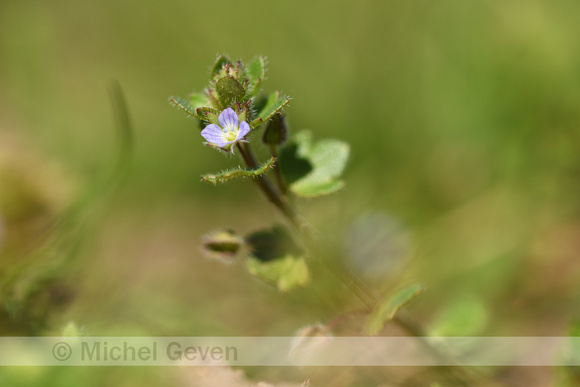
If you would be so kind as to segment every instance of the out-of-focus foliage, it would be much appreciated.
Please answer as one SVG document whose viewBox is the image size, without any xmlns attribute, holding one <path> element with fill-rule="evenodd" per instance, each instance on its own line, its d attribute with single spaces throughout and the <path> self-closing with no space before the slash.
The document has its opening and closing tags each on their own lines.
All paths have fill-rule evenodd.
<svg viewBox="0 0 580 387">
<path fill-rule="evenodd" d="M 315 292 L 301 290 L 284 296 L 252 279 L 240 265 L 224 266 L 201 256 L 199 236 L 225 225 L 243 234 L 270 224 L 275 213 L 246 180 L 216 186 L 199 182 L 201 173 L 229 168 L 230 161 L 203 146 L 198 125 L 166 104 L 169 95 L 184 95 L 207 84 L 210 63 L 219 52 L 250 61 L 256 55 L 267 55 L 269 73 L 263 87 L 292 96 L 286 118 L 290 134 L 309 128 L 315 140 L 335 137 L 350 145 L 349 163 L 342 177 L 347 188 L 324 199 L 298 201 L 305 215 L 338 250 L 355 240 L 365 252 L 390 240 L 386 233 L 368 233 L 379 241 L 352 237 L 352 224 L 361 214 L 386 213 L 405 237 L 404 263 L 397 249 L 384 249 L 384 258 L 399 262 L 384 278 L 362 278 L 383 294 L 418 280 L 429 289 L 409 306 L 409 316 L 448 332 L 456 322 L 437 320 L 471 310 L 486 319 L 477 329 L 483 335 L 565 335 L 571 320 L 577 319 L 580 291 L 580 51 L 579 1 L 463 1 L 295 1 L 147 2 L 106 0 L 92 3 L 67 0 L 2 0 L 0 9 L 0 276 L 42 249 L 42 237 L 59 219 L 59 213 L 106 171 L 117 146 L 107 89 L 114 78 L 125 90 L 135 130 L 135 156 L 124 187 L 109 205 L 70 272 L 37 294 L 35 318 L 47 318 L 42 334 L 57 334 L 72 321 L 91 335 L 290 335 L 299 327 L 327 321 L 357 304 L 318 272 L 310 273 Z M 198 371 L 155 369 L 39 369 L 0 371 L 0 385 L 77 385 L 80 379 L 89 384 L 194 386 Z M 227 380 L 291 380 L 294 386 L 311 376 L 312 385 L 355 385 L 360 370 L 318 370 L 245 370 L 245 377 L 225 371 Z M 394 370 L 364 373 L 364 380 L 401 385 L 417 381 Z M 505 380 L 532 386 L 547 379 L 530 378 L 521 370 L 502 370 Z M 383 265 L 349 256 L 361 274 Z M 66 287 L 66 307 L 54 313 L 43 307 L 58 299 Z M 467 305 L 458 294 L 472 294 L 478 305 Z M 10 334 L 18 329 L 1 320 L 0 331 Z M 36 156 L 33 162 L 22 156 L 30 152 Z M 417 384 L 430 385 L 429 376 Z M 550 370 L 537 372 L 549 379 Z"/>
</svg>

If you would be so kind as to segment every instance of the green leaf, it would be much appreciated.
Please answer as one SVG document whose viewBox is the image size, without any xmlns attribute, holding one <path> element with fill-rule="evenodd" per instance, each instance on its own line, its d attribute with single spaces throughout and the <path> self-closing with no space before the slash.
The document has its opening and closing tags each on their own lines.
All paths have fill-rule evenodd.
<svg viewBox="0 0 580 387">
<path fill-rule="evenodd" d="M 219 98 L 215 90 L 211 89 L 207 89 L 207 95 L 210 102 L 210 106 L 220 111 L 224 110 L 224 108 L 219 100 Z"/>
<path fill-rule="evenodd" d="M 306 286 L 309 281 L 309 272 L 305 260 L 302 258 L 303 252 L 296 244 L 287 230 L 281 227 L 273 227 L 269 229 L 256 231 L 245 238 L 247 248 L 249 249 L 249 255 L 246 264 L 249 273 L 266 282 L 276 286 L 280 291 L 285 292 L 290 290 L 298 286 Z"/>
<path fill-rule="evenodd" d="M 265 57 L 260 56 L 254 59 L 247 67 L 247 76 L 249 83 L 248 97 L 254 96 L 259 92 L 261 83 L 264 79 L 265 75 Z"/>
<path fill-rule="evenodd" d="M 291 187 L 292 191 L 302 197 L 307 198 L 313 198 L 321 196 L 330 194 L 340 190 L 345 186 L 344 181 L 337 179 L 331 179 L 331 180 L 314 183 L 306 183 L 299 185 Z"/>
<path fill-rule="evenodd" d="M 329 194 L 337 191 L 344 186 L 344 182 L 339 178 L 343 171 L 346 165 L 350 151 L 348 144 L 338 140 L 329 139 L 320 141 L 314 144 L 312 142 L 312 134 L 308 131 L 303 131 L 295 135 L 294 140 L 296 146 L 295 150 L 296 152 L 295 159 L 300 159 L 305 160 L 310 164 L 311 168 L 306 174 L 290 184 L 290 190 L 298 196 L 310 198 Z M 285 166 L 282 158 L 281 166 L 283 173 Z"/>
<path fill-rule="evenodd" d="M 284 179 L 289 186 L 293 184 L 296 181 L 302 178 L 312 171 L 313 167 L 309 160 L 298 155 L 298 145 L 295 141 L 291 141 L 283 146 L 280 150 L 278 157 L 279 159 L 279 164 L 284 177 Z"/>
<path fill-rule="evenodd" d="M 399 291 L 392 295 L 387 296 L 376 305 L 367 322 L 365 329 L 365 333 L 369 335 L 375 335 L 382 330 L 385 324 L 386 323 L 394 318 L 397 311 L 415 298 L 425 290 L 424 286 L 420 284 L 413 284 Z"/>
<path fill-rule="evenodd" d="M 202 176 L 202 181 L 208 182 L 214 184 L 227 182 L 229 180 L 237 178 L 246 178 L 250 177 L 254 178 L 263 174 L 270 168 L 274 165 L 275 159 L 273 156 L 271 159 L 266 162 L 256 169 L 246 169 L 240 168 L 228 170 L 223 171 L 217 174 L 208 174 Z"/>
<path fill-rule="evenodd" d="M 303 254 L 290 235 L 283 227 L 275 226 L 271 228 L 254 232 L 247 236 L 245 239 L 250 250 L 250 254 L 257 259 L 264 262 L 281 259 L 287 255 L 299 256 Z"/>
<path fill-rule="evenodd" d="M 489 317 L 486 309 L 480 298 L 476 296 L 468 294 L 464 294 L 447 304 L 438 314 L 428 328 L 429 335 L 442 337 L 447 336 L 476 336 L 481 335 L 488 322 Z"/>
<path fill-rule="evenodd" d="M 231 64 L 231 62 L 228 58 L 223 55 L 218 55 L 215 61 L 210 74 L 210 78 L 214 78 L 220 71 L 225 64 Z"/>
<path fill-rule="evenodd" d="M 188 96 L 189 104 L 192 108 L 194 111 L 199 108 L 202 107 L 206 107 L 210 106 L 210 102 L 206 94 L 200 93 L 192 93 Z"/>
<path fill-rule="evenodd" d="M 242 85 L 234 78 L 229 76 L 225 76 L 217 81 L 215 85 L 215 88 L 219 96 L 220 101 L 224 107 L 229 107 L 233 105 L 237 102 L 243 101 L 245 95 L 245 91 Z"/>
<path fill-rule="evenodd" d="M 201 119 L 206 121 L 212 124 L 219 124 L 219 112 L 216 110 L 212 108 L 208 107 L 200 107 L 196 109 L 197 116 Z"/>
<path fill-rule="evenodd" d="M 266 282 L 276 286 L 282 292 L 287 292 L 297 287 L 308 285 L 310 278 L 308 267 L 304 259 L 295 257 L 289 254 L 282 258 L 277 260 L 264 262 L 256 258 L 251 256 L 247 259 L 246 264 L 248 270 L 250 274 Z"/>
<path fill-rule="evenodd" d="M 253 124 L 258 123 L 258 120 L 262 119 L 260 124 L 265 122 L 272 118 L 275 114 L 280 112 L 290 101 L 288 97 L 284 96 L 280 96 L 280 92 L 277 91 L 270 94 L 265 104 L 258 114 L 258 118 L 251 123 Z"/>
<path fill-rule="evenodd" d="M 199 118 L 194 108 L 186 101 L 178 97 L 170 97 L 169 100 L 170 104 L 171 104 L 176 107 L 183 111 L 190 116 L 195 118 Z"/>
</svg>

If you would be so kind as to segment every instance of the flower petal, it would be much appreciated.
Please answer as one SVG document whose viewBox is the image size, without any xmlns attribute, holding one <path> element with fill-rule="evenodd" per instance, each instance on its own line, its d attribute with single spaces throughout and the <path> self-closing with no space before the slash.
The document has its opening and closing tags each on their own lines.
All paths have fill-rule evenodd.
<svg viewBox="0 0 580 387">
<path fill-rule="evenodd" d="M 236 129 L 237 129 L 239 121 L 237 115 L 232 108 L 228 108 L 226 109 L 220 113 L 218 120 L 223 129 L 232 131 Z"/>
<path fill-rule="evenodd" d="M 236 141 L 238 141 L 242 139 L 244 137 L 250 132 L 250 128 L 249 124 L 245 121 L 242 121 L 240 125 L 238 134 L 236 138 Z"/>
<path fill-rule="evenodd" d="M 205 127 L 201 132 L 202 137 L 204 137 L 208 142 L 216 144 L 225 143 L 225 138 L 223 130 L 219 126 L 214 124 L 210 124 Z"/>
</svg>

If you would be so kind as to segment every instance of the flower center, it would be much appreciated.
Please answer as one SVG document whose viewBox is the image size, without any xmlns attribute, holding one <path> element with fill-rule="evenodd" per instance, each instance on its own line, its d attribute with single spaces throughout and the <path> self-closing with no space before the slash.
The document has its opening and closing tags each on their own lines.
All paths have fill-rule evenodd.
<svg viewBox="0 0 580 387">
<path fill-rule="evenodd" d="M 230 127 L 224 129 L 224 136 L 227 141 L 234 141 L 236 138 L 239 130 L 238 128 L 234 128 Z"/>
</svg>

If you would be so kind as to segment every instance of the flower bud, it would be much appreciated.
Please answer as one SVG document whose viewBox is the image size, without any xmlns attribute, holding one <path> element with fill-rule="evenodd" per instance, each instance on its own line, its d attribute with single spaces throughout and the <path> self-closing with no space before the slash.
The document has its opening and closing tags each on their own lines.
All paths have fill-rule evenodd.
<svg viewBox="0 0 580 387">
<path fill-rule="evenodd" d="M 219 230 L 206 235 L 202 239 L 202 253 L 208 258 L 220 260 L 226 263 L 232 263 L 244 245 L 244 239 L 230 230 Z"/>
<path fill-rule="evenodd" d="M 288 131 L 284 115 L 279 113 L 274 115 L 270 121 L 266 125 L 263 136 L 263 142 L 268 145 L 283 145 L 286 141 L 288 137 Z"/>
</svg>

